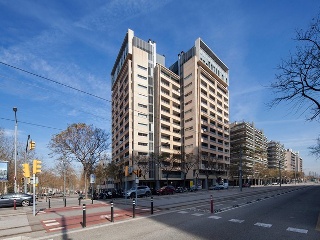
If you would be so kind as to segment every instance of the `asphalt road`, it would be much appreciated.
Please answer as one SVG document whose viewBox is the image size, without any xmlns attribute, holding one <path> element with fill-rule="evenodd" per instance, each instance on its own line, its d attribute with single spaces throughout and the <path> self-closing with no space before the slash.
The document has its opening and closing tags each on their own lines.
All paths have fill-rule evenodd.
<svg viewBox="0 0 320 240">
<path fill-rule="evenodd" d="M 146 215 L 112 223 L 94 225 L 89 228 L 72 230 L 61 233 L 44 234 L 44 236 L 30 239 L 137 239 L 212 239 L 230 239 L 234 240 L 251 239 L 257 240 L 264 239 L 291 239 L 305 239 L 320 240 L 320 186 L 307 186 L 305 187 L 284 187 L 271 189 L 272 191 L 262 190 L 247 190 L 243 193 L 226 194 L 226 191 L 217 197 L 214 206 L 215 212 L 211 213 L 210 205 L 201 200 L 197 201 L 192 200 L 194 195 L 201 199 L 208 199 L 208 197 L 204 192 L 200 198 L 200 194 L 189 195 L 186 199 L 191 199 L 180 206 L 176 205 L 177 198 L 184 199 L 183 195 L 179 196 L 161 197 L 158 200 L 162 199 L 168 210 L 164 210 L 152 215 Z M 141 199 L 139 204 L 148 203 L 149 199 Z"/>
</svg>

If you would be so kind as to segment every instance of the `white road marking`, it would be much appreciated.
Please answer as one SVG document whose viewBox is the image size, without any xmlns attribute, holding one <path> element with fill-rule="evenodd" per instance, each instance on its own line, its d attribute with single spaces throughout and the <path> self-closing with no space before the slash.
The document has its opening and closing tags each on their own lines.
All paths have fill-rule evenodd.
<svg viewBox="0 0 320 240">
<path fill-rule="evenodd" d="M 207 218 L 220 219 L 222 217 L 216 216 L 210 216 Z"/>
<path fill-rule="evenodd" d="M 151 209 L 148 208 L 144 208 L 146 209 L 140 209 L 143 211 L 149 211 Z"/>
<path fill-rule="evenodd" d="M 44 224 L 47 226 L 59 225 L 61 223 L 57 222 L 53 222 L 53 223 Z"/>
<path fill-rule="evenodd" d="M 177 212 L 183 214 L 189 213 L 186 211 L 179 211 L 181 212 Z"/>
<path fill-rule="evenodd" d="M 49 229 L 49 231 L 53 231 L 63 229 L 66 227 L 56 227 L 58 228 L 53 228 Z"/>
<path fill-rule="evenodd" d="M 257 222 L 258 223 L 253 224 L 256 226 L 265 227 L 265 228 L 269 228 L 273 225 L 271 224 L 269 224 Z"/>
<path fill-rule="evenodd" d="M 235 222 L 240 223 L 244 222 L 244 220 L 234 219 L 230 219 L 229 221 L 231 222 Z"/>
<path fill-rule="evenodd" d="M 308 233 L 308 230 L 304 229 L 301 229 L 288 227 L 286 230 L 289 231 L 301 233 L 305 233 L 304 234 Z"/>
<path fill-rule="evenodd" d="M 52 219 L 54 220 L 44 220 L 43 223 L 56 222 L 56 220 Z"/>
<path fill-rule="evenodd" d="M 195 213 L 191 215 L 197 216 L 201 216 L 205 214 L 197 213 Z"/>
</svg>

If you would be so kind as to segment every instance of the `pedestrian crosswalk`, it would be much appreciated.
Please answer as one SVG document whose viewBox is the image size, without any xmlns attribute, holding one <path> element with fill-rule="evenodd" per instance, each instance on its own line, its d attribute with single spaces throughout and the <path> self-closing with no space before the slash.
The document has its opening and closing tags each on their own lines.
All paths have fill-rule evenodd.
<svg viewBox="0 0 320 240">
<path fill-rule="evenodd" d="M 221 220 L 223 219 L 223 217 L 215 215 L 210 215 L 203 213 L 196 213 L 182 210 L 177 212 L 179 214 L 189 214 L 193 216 L 200 217 L 207 217 L 208 219 Z M 297 228 L 289 227 L 285 230 L 287 231 L 299 233 L 303 234 L 307 234 L 308 232 L 308 230 L 307 229 L 303 229 Z M 270 223 L 255 222 L 257 223 L 252 224 L 255 226 L 265 228 L 270 228 L 274 225 Z M 233 218 L 228 220 L 230 222 L 240 224 L 245 222 L 245 220 L 243 219 L 239 219 Z"/>
</svg>

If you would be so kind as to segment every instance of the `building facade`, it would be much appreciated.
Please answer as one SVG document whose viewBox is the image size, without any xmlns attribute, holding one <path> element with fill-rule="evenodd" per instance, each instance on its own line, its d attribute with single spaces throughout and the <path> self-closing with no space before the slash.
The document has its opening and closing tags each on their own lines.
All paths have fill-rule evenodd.
<svg viewBox="0 0 320 240">
<path fill-rule="evenodd" d="M 291 149 L 286 149 L 285 154 L 285 169 L 286 171 L 301 172 L 303 171 L 303 161 L 301 157 L 299 156 L 299 152 L 295 152 Z"/>
<path fill-rule="evenodd" d="M 273 169 L 277 168 L 278 169 L 285 170 L 286 159 L 285 156 L 285 151 L 284 145 L 279 142 L 273 141 L 269 141 L 268 144 L 267 152 L 268 168 L 273 168 Z"/>
<path fill-rule="evenodd" d="M 237 185 L 239 177 L 239 168 L 241 168 L 244 182 L 255 183 L 259 168 L 268 168 L 267 153 L 267 138 L 264 134 L 262 130 L 256 129 L 253 123 L 243 122 L 235 122 L 230 124 L 230 139 L 231 147 L 230 151 L 231 163 L 231 175 L 230 177 L 234 179 Z"/>
<path fill-rule="evenodd" d="M 165 57 L 157 53 L 155 42 L 151 40 L 145 41 L 134 36 L 134 32 L 129 29 L 125 37 L 111 73 L 112 85 L 112 159 L 119 167 L 119 183 L 121 188 L 124 182 L 130 185 L 135 184 L 136 175 L 130 174 L 138 168 L 145 170 L 139 180 L 152 187 L 160 187 L 155 185 L 172 184 L 176 186 L 182 186 L 182 181 L 187 180 L 187 186 L 196 184 L 203 188 L 223 179 L 227 179 L 230 160 L 229 105 L 229 69 L 200 38 L 196 40 L 194 46 L 187 51 L 179 54 L 176 62 L 167 68 L 165 64 Z M 187 169 L 187 155 L 196 159 L 191 169 Z M 159 160 L 161 155 L 165 155 L 167 165 Z M 172 157 L 177 159 L 168 169 L 169 162 Z M 129 174 L 124 178 L 122 172 L 129 168 Z"/>
</svg>

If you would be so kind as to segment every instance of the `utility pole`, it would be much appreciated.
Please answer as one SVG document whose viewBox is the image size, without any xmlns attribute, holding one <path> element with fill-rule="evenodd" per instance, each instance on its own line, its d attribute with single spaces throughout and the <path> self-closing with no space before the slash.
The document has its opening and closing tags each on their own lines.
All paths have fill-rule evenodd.
<svg viewBox="0 0 320 240">
<path fill-rule="evenodd" d="M 239 172 L 239 183 L 240 191 L 242 191 L 242 146 L 240 146 L 240 157 Z"/>
<path fill-rule="evenodd" d="M 15 125 L 14 142 L 14 192 L 17 193 L 17 126 L 18 128 L 17 123 L 17 117 L 16 113 L 17 111 L 17 107 L 13 107 L 13 109 L 15 116 Z"/>
</svg>

